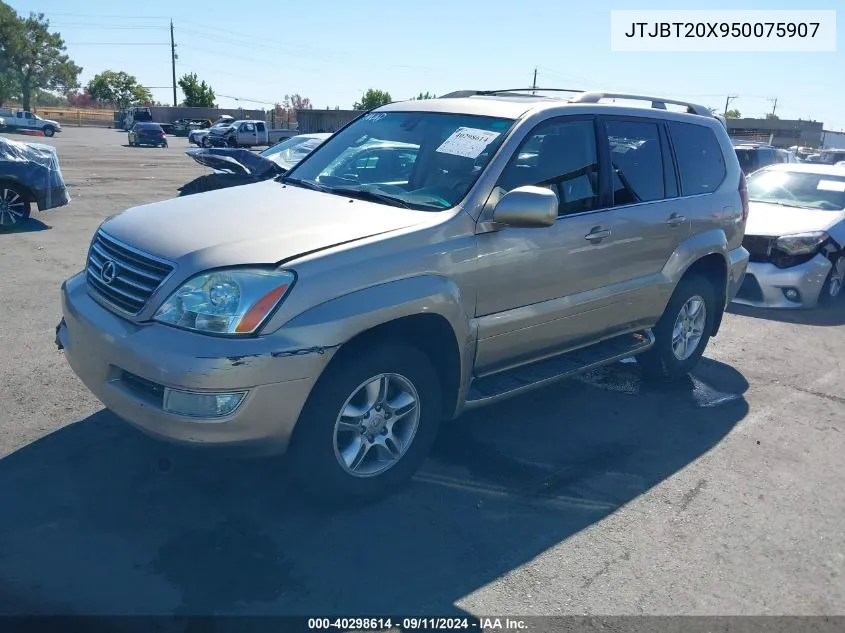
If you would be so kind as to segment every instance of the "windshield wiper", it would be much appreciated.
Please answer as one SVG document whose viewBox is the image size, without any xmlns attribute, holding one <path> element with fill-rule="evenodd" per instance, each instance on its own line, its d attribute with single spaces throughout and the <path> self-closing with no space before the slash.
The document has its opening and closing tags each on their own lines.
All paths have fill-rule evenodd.
<svg viewBox="0 0 845 633">
<path fill-rule="evenodd" d="M 299 186 L 316 191 L 331 193 L 334 191 L 330 188 L 314 182 L 297 178 L 288 178 L 283 175 L 279 176 L 279 182 L 286 184 L 291 184 L 295 186 Z"/>
<path fill-rule="evenodd" d="M 336 187 L 332 188 L 327 188 L 330 192 L 359 199 L 379 202 L 408 209 L 412 208 L 408 202 L 398 197 L 369 190 L 363 190 L 341 187 Z"/>
</svg>

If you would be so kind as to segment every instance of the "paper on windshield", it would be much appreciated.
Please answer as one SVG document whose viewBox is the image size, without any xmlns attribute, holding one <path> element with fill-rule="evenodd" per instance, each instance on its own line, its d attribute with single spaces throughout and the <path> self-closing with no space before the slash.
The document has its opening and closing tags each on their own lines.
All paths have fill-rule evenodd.
<svg viewBox="0 0 845 633">
<path fill-rule="evenodd" d="M 845 181 L 820 180 L 817 186 L 818 190 L 826 191 L 841 192 L 845 192 Z"/>
<path fill-rule="evenodd" d="M 437 148 L 436 152 L 459 156 L 474 159 L 481 155 L 488 145 L 496 139 L 500 133 L 480 129 L 465 127 L 460 127 Z"/>
</svg>

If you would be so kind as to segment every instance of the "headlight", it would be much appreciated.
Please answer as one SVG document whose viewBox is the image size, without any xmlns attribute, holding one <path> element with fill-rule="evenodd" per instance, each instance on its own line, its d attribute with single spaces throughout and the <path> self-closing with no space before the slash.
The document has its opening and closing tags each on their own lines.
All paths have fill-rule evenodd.
<svg viewBox="0 0 845 633">
<path fill-rule="evenodd" d="M 829 237 L 827 233 L 823 231 L 810 232 L 784 236 L 777 239 L 774 246 L 790 255 L 809 254 L 818 249 Z"/>
<path fill-rule="evenodd" d="M 247 334 L 255 332 L 287 294 L 294 283 L 295 276 L 291 271 L 237 268 L 218 270 L 200 274 L 192 278 L 170 296 L 153 316 L 156 321 L 196 331 L 220 334 Z"/>
</svg>

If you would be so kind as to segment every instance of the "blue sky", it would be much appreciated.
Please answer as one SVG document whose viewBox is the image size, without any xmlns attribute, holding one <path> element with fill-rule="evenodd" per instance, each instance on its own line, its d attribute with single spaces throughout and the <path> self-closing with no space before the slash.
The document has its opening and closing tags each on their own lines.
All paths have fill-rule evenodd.
<svg viewBox="0 0 845 633">
<path fill-rule="evenodd" d="M 727 95 L 739 95 L 730 105 L 746 116 L 760 116 L 772 110 L 774 97 L 780 118 L 809 118 L 824 122 L 827 129 L 845 130 L 845 55 L 842 36 L 845 7 L 841 0 L 818 0 L 808 7 L 782 0 L 686 2 L 684 8 L 716 10 L 739 9 L 841 9 L 837 15 L 837 53 L 623 53 L 610 51 L 610 9 L 678 9 L 678 1 L 609 2 L 605 0 L 578 2 L 559 0 L 423 0 L 416 2 L 393 0 L 237 3 L 220 0 L 147 0 L 137 3 L 96 0 L 48 0 L 9 2 L 18 12 L 43 11 L 66 40 L 71 57 L 83 67 L 82 83 L 104 69 L 124 70 L 136 76 L 162 103 L 172 102 L 168 21 L 173 20 L 178 48 L 177 75 L 193 71 L 214 87 L 221 107 L 267 107 L 292 92 L 311 98 L 315 108 L 349 108 L 369 86 L 386 90 L 398 101 L 427 90 L 438 94 L 459 89 L 481 89 L 529 86 L 536 66 L 539 86 L 638 92 L 695 101 L 722 109 Z"/>
</svg>

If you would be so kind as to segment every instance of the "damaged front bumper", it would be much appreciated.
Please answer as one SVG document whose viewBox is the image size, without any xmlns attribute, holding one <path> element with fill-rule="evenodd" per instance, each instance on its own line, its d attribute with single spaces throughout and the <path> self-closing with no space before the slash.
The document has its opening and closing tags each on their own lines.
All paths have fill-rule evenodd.
<svg viewBox="0 0 845 633">
<path fill-rule="evenodd" d="M 825 281 L 832 267 L 830 260 L 819 253 L 807 262 L 787 268 L 780 268 L 769 262 L 753 262 L 749 264 L 738 293 L 734 299 L 735 303 L 757 307 L 795 309 L 810 309 L 816 307 Z"/>
<path fill-rule="evenodd" d="M 185 444 L 245 449 L 252 454 L 271 454 L 284 452 L 301 411 L 316 381 L 333 355 L 334 348 L 302 348 L 278 333 L 263 337 L 244 339 L 205 336 L 154 323 L 134 324 L 115 315 L 89 297 L 84 276 L 81 272 L 62 285 L 63 318 L 56 329 L 56 343 L 77 376 L 108 408 L 134 426 L 155 437 Z M 197 410 L 189 414 L 186 408 L 196 406 Z"/>
</svg>

